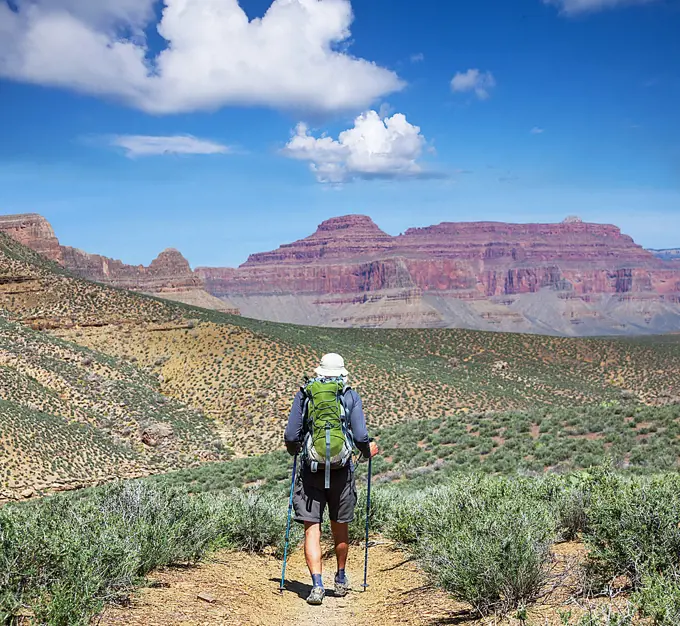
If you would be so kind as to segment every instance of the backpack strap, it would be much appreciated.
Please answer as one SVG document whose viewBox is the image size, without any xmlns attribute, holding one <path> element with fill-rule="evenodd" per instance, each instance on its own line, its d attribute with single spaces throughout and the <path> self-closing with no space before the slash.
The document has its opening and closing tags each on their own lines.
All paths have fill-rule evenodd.
<svg viewBox="0 0 680 626">
<path fill-rule="evenodd" d="M 300 387 L 300 391 L 301 391 L 304 399 L 303 404 L 302 410 L 303 422 L 303 431 L 305 434 L 308 430 L 308 408 L 310 400 L 309 395 L 306 390 L 306 387 Z"/>
</svg>

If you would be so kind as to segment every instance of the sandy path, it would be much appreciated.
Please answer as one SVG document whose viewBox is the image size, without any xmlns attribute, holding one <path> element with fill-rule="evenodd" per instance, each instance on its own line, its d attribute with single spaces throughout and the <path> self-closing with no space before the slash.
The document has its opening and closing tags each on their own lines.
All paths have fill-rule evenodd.
<svg viewBox="0 0 680 626">
<path fill-rule="evenodd" d="M 288 564 L 286 589 L 282 595 L 278 591 L 281 561 L 268 557 L 218 552 L 212 560 L 193 568 L 167 568 L 151 576 L 153 587 L 144 589 L 133 599 L 129 608 L 111 607 L 106 610 L 100 622 L 104 626 L 124 625 L 137 626 L 209 626 L 221 624 L 276 626 L 346 625 L 359 626 L 397 624 L 420 626 L 446 622 L 465 609 L 452 601 L 443 593 L 426 587 L 425 577 L 404 554 L 387 543 L 378 543 L 370 547 L 369 568 L 369 590 L 361 592 L 363 576 L 363 551 L 361 547 L 352 547 L 348 569 L 349 578 L 356 590 L 344 598 L 335 598 L 330 590 L 321 607 L 311 607 L 304 601 L 310 589 L 310 581 L 301 550 L 293 553 Z M 324 563 L 324 583 L 331 589 L 335 567 L 333 554 L 327 554 Z M 213 604 L 197 598 L 199 593 L 207 593 L 216 600 Z"/>
<path fill-rule="evenodd" d="M 310 580 L 301 550 L 295 550 L 288 563 L 286 588 L 283 594 L 278 592 L 281 561 L 269 556 L 222 552 L 197 567 L 173 567 L 154 573 L 150 578 L 152 586 L 141 590 L 127 607 L 108 607 L 99 623 L 103 626 L 214 626 L 218 625 L 271 626 L 388 626 L 394 625 L 433 626 L 442 624 L 466 626 L 559 626 L 562 622 L 557 611 L 567 608 L 574 611 L 575 618 L 583 614 L 585 607 L 578 607 L 573 600 L 574 592 L 573 568 L 584 557 L 584 546 L 576 543 L 556 545 L 553 557 L 556 578 L 562 579 L 565 572 L 572 574 L 557 589 L 529 609 L 529 622 L 522 622 L 512 613 L 503 619 L 492 616 L 479 620 L 470 615 L 469 607 L 452 600 L 447 594 L 428 585 L 426 577 L 407 556 L 390 542 L 379 540 L 370 546 L 369 589 L 361 592 L 363 576 L 363 550 L 361 546 L 351 547 L 348 574 L 356 590 L 344 598 L 336 598 L 330 591 L 321 607 L 308 606 L 305 601 L 310 589 Z M 324 583 L 331 589 L 335 566 L 333 554 L 329 552 L 324 556 Z M 209 594 L 215 602 L 207 602 L 198 598 L 198 594 Z M 595 607 L 602 605 L 606 600 L 598 598 L 589 605 Z"/>
</svg>

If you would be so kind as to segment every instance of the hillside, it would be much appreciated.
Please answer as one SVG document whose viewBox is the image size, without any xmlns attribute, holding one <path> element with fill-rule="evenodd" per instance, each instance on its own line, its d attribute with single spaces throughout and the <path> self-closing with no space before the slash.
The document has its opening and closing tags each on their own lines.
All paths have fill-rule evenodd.
<svg viewBox="0 0 680 626">
<path fill-rule="evenodd" d="M 224 437 L 238 453 L 264 452 L 280 446 L 281 434 L 292 398 L 304 374 L 310 373 L 320 354 L 334 349 L 345 355 L 351 371 L 351 383 L 361 392 L 372 426 L 385 426 L 407 421 L 456 415 L 460 423 L 474 423 L 473 414 L 502 410 L 587 405 L 618 400 L 624 393 L 650 405 L 669 403 L 680 397 L 680 335 L 641 340 L 579 339 L 455 330 L 397 330 L 319 329 L 261 322 L 233 317 L 228 324 L 218 314 L 204 314 L 214 321 L 201 321 L 192 329 L 178 329 L 160 334 L 140 327 L 121 330 L 110 326 L 58 331 L 61 337 L 116 356 L 133 355 L 141 365 L 158 374 L 163 392 L 211 415 L 225 425 Z"/>
<path fill-rule="evenodd" d="M 168 321 L 181 319 L 181 310 L 162 301 L 143 297 L 123 290 L 110 288 L 78 278 L 59 265 L 16 241 L 0 231 L 0 308 L 6 310 L 12 318 L 28 324 L 35 328 L 56 328 L 64 326 L 127 323 L 146 321 Z"/>
<path fill-rule="evenodd" d="M 61 328 L 112 327 L 122 334 L 126 329 L 150 323 L 171 328 L 189 326 L 179 305 L 92 283 L 75 277 L 55 263 L 0 233 L 0 468 L 0 500 L 20 498 L 47 491 L 62 490 L 115 478 L 144 475 L 226 458 L 230 455 L 214 422 L 200 412 L 162 394 L 157 376 L 137 366 L 133 358 L 119 359 L 62 340 L 44 331 Z"/>
<path fill-rule="evenodd" d="M 121 475 L 159 471 L 217 459 L 229 449 L 239 456 L 277 450 L 293 394 L 324 352 L 340 351 L 348 361 L 352 383 L 363 395 L 372 428 L 387 427 L 414 420 L 448 418 L 473 433 L 483 415 L 493 424 L 495 411 L 584 406 L 617 401 L 624 395 L 647 405 L 669 404 L 680 395 L 680 335 L 634 339 L 578 339 L 446 329 L 399 330 L 325 329 L 265 322 L 199 309 L 87 282 L 0 233 L 0 307 L 6 311 L 3 351 L 4 400 L 15 403 L 4 407 L 14 432 L 41 432 L 22 443 L 21 466 L 5 477 L 15 491 L 57 482 L 45 468 L 52 454 L 45 424 L 50 421 L 80 440 L 93 468 L 60 469 L 59 481 L 111 476 L 115 467 Z M 146 428 L 155 424 L 170 425 L 173 436 L 155 446 L 142 441 Z M 103 460 L 105 448 L 113 450 L 109 461 Z"/>
<path fill-rule="evenodd" d="M 36 214 L 0 215 L 0 232 L 40 254 L 57 265 L 65 268 L 75 275 L 110 286 L 156 295 L 171 300 L 230 313 L 238 313 L 234 306 L 223 300 L 219 300 L 205 291 L 199 277 L 193 273 L 187 260 L 177 250 L 170 248 L 163 251 L 146 267 L 142 265 L 133 266 L 101 255 L 88 253 L 76 248 L 61 245 L 50 223 L 42 216 Z"/>
<path fill-rule="evenodd" d="M 228 457 L 228 453 L 214 443 L 220 438 L 213 425 L 204 415 L 162 395 L 156 378 L 135 366 L 0 318 L 0 489 L 0 500 L 30 495 L 34 492 L 63 489 L 121 477 L 144 475 Z"/>
</svg>

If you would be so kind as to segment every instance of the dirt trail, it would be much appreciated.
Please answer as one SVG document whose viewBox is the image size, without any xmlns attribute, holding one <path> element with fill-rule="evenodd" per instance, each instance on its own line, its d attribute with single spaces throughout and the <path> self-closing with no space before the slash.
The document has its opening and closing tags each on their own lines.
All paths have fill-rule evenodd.
<svg viewBox="0 0 680 626">
<path fill-rule="evenodd" d="M 309 575 L 300 549 L 292 554 L 288 563 L 286 589 L 282 595 L 278 592 L 281 562 L 275 558 L 220 552 L 210 561 L 193 568 L 167 568 L 151 576 L 152 587 L 142 590 L 132 601 L 129 607 L 109 607 L 99 623 L 103 626 L 211 626 L 215 625 L 308 626 L 320 624 L 327 626 L 360 626 L 398 624 L 417 626 L 456 622 L 450 620 L 467 612 L 464 606 L 455 604 L 446 594 L 428 587 L 424 576 L 405 554 L 386 542 L 376 541 L 369 550 L 369 590 L 361 591 L 363 576 L 363 550 L 359 547 L 352 547 L 347 573 L 355 590 L 344 598 L 336 598 L 330 590 L 321 608 L 306 605 L 305 599 L 310 589 Z M 327 554 L 324 563 L 324 583 L 331 590 L 335 566 L 333 554 Z M 211 603 L 198 599 L 198 594 L 209 594 L 216 602 Z"/>
<path fill-rule="evenodd" d="M 218 625 L 259 626 L 387 626 L 393 625 L 432 626 L 443 624 L 465 626 L 519 626 L 526 623 L 543 626 L 557 626 L 562 623 L 558 611 L 562 609 L 572 610 L 577 618 L 587 607 L 574 604 L 573 595 L 576 591 L 574 567 L 584 556 L 584 547 L 577 543 L 556 544 L 552 557 L 556 579 L 561 581 L 557 587 L 529 610 L 529 622 L 522 622 L 511 614 L 502 619 L 491 616 L 480 620 L 470 614 L 469 606 L 455 602 L 447 594 L 428 585 L 426 577 L 410 559 L 390 542 L 377 539 L 370 547 L 369 590 L 361 592 L 363 576 L 363 549 L 359 546 L 352 547 L 348 569 L 351 582 L 356 590 L 344 598 L 335 598 L 330 590 L 321 608 L 307 605 L 305 599 L 310 590 L 309 576 L 301 550 L 294 551 L 289 560 L 284 594 L 278 592 L 281 562 L 274 557 L 222 552 L 197 567 L 174 567 L 159 571 L 151 576 L 151 586 L 140 591 L 127 607 L 109 607 L 101 617 L 101 626 L 214 626 Z M 324 583 L 331 589 L 335 568 L 334 557 L 329 549 L 324 559 Z M 589 605 L 596 608 L 607 601 L 598 598 Z M 207 594 L 214 602 L 199 599 L 199 594 Z M 626 598 L 621 595 L 620 605 Z"/>
</svg>

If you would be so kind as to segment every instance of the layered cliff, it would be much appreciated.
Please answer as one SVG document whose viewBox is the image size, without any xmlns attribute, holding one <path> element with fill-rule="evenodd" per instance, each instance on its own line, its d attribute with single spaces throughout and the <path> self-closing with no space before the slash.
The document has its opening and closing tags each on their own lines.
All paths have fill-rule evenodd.
<svg viewBox="0 0 680 626">
<path fill-rule="evenodd" d="M 0 216 L 0 232 L 4 232 L 20 243 L 30 248 L 51 260 L 59 263 L 63 262 L 62 249 L 51 225 L 45 218 L 37 214 L 18 214 L 12 215 Z"/>
<path fill-rule="evenodd" d="M 129 265 L 117 260 L 96 254 L 91 254 L 75 248 L 61 245 L 48 221 L 42 216 L 35 214 L 0 216 L 0 232 L 4 232 L 16 240 L 51 260 L 55 261 L 81 277 L 108 285 L 140 292 L 190 304 L 232 313 L 238 313 L 237 309 L 227 301 L 219 299 L 205 291 L 201 279 L 192 270 L 188 262 L 179 251 L 172 249 L 164 250 L 148 267 L 141 265 Z"/>
<path fill-rule="evenodd" d="M 557 224 L 511 224 L 491 222 L 445 223 L 425 228 L 413 228 L 396 237 L 383 232 L 368 216 L 352 215 L 325 220 L 311 236 L 269 252 L 254 254 L 238 269 L 196 268 L 210 294 L 231 298 L 245 315 L 300 323 L 373 326 L 456 326 L 578 334 L 647 332 L 680 329 L 680 269 L 639 246 L 616 226 L 586 223 L 574 217 Z"/>
<path fill-rule="evenodd" d="M 583 335 L 680 331 L 680 265 L 667 254 L 659 255 L 644 249 L 613 225 L 585 223 L 574 217 L 557 224 L 510 224 L 494 222 L 446 223 L 424 228 L 412 228 L 395 237 L 383 231 L 367 216 L 349 215 L 325 220 L 312 235 L 269 252 L 254 253 L 240 268 L 198 268 L 193 272 L 187 260 L 175 249 L 166 250 L 147 267 L 127 265 L 119 261 L 60 245 L 48 223 L 38 215 L 0 217 L 0 229 L 78 274 L 103 283 L 201 306 L 275 321 L 334 326 L 400 327 L 441 326 Z"/>
</svg>

